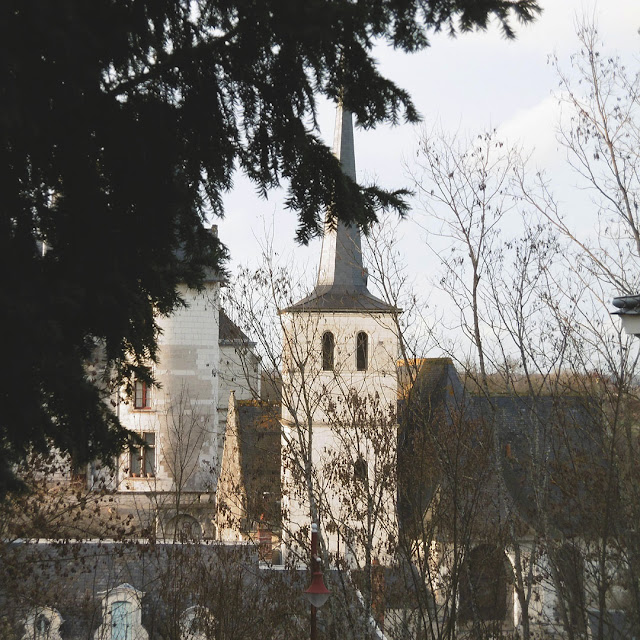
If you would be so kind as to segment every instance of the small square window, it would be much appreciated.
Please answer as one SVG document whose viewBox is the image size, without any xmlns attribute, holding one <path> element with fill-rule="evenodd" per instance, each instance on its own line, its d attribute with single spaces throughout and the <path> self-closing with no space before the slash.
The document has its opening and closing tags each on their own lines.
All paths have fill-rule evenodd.
<svg viewBox="0 0 640 640">
<path fill-rule="evenodd" d="M 145 381 L 135 381 L 134 409 L 151 409 L 151 388 Z"/>
</svg>

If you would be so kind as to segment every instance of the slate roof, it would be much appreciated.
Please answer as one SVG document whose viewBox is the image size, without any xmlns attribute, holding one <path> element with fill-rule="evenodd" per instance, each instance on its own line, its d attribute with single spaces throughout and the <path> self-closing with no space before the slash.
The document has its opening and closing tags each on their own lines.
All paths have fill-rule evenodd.
<svg viewBox="0 0 640 640">
<path fill-rule="evenodd" d="M 597 410 L 584 397 L 567 395 L 559 398 L 548 396 L 525 396 L 491 397 L 492 408 L 485 399 L 483 410 L 490 413 L 495 421 L 501 446 L 501 461 L 505 485 L 522 519 L 533 528 L 539 525 L 543 512 L 551 535 L 571 536 L 591 532 L 600 514 L 594 511 L 600 492 L 602 474 L 607 473 L 600 428 L 596 421 Z"/>
<path fill-rule="evenodd" d="M 335 312 L 358 313 L 364 312 L 375 313 L 399 313 L 398 309 L 372 295 L 365 286 L 363 287 L 339 285 L 334 286 L 317 286 L 311 294 L 285 310 L 285 312 Z"/>
<path fill-rule="evenodd" d="M 219 314 L 219 340 L 220 344 L 237 344 L 238 342 L 252 346 L 256 345 L 249 338 L 228 316 L 221 308 Z"/>
<path fill-rule="evenodd" d="M 413 564 L 403 561 L 393 566 L 382 566 L 374 564 L 372 574 L 374 585 L 374 601 L 377 594 L 383 601 L 379 603 L 384 610 L 407 609 L 418 608 L 420 602 L 434 603 L 433 595 L 430 591 L 424 578 L 417 567 Z M 351 574 L 354 582 L 361 591 L 365 589 L 365 576 L 363 570 L 352 570 Z"/>
<path fill-rule="evenodd" d="M 426 358 L 404 364 L 399 362 L 400 395 L 398 406 L 398 416 L 400 426 L 398 444 L 398 506 L 399 524 L 411 536 L 418 537 L 424 514 L 433 500 L 439 480 L 434 462 L 435 445 L 441 425 L 452 421 L 452 414 L 462 401 L 462 387 L 451 358 Z M 415 371 L 415 378 L 412 384 L 410 371 Z"/>
<path fill-rule="evenodd" d="M 30 608 L 47 606 L 55 608 L 64 620 L 60 631 L 63 640 L 85 640 L 93 637 L 102 620 L 102 597 L 120 585 L 128 584 L 143 592 L 142 603 L 142 623 L 152 639 L 167 637 L 168 626 L 174 623 L 176 616 L 195 604 L 207 604 L 217 616 L 218 610 L 211 597 L 226 582 L 229 589 L 232 582 L 243 586 L 248 596 L 260 586 L 256 578 L 258 559 L 254 545 L 192 544 L 187 545 L 153 543 L 145 541 L 117 542 L 99 541 L 65 542 L 17 542 L 3 546 L 0 567 L 0 607 L 5 625 L 18 629 Z"/>
<path fill-rule="evenodd" d="M 593 506 L 599 497 L 598 483 L 607 469 L 602 452 L 601 431 L 596 421 L 597 410 L 592 401 L 579 396 L 473 395 L 463 388 L 451 362 L 446 359 L 422 361 L 411 395 L 399 401 L 400 434 L 398 459 L 399 495 L 399 517 L 403 527 L 421 526 L 423 515 L 433 500 L 437 488 L 442 489 L 450 479 L 439 474 L 438 445 L 449 436 L 438 434 L 444 429 L 451 429 L 454 438 L 462 432 L 468 446 L 460 462 L 466 457 L 485 487 L 482 507 L 484 520 L 500 520 L 503 507 L 498 494 L 500 482 L 508 490 L 510 502 L 523 522 L 534 528 L 544 521 L 548 534 L 569 536 L 588 533 L 595 525 L 598 509 Z M 491 458 L 474 460 L 475 451 L 490 451 Z M 496 454 L 503 478 L 494 478 Z M 494 432 L 500 451 L 495 450 Z"/>
<path fill-rule="evenodd" d="M 141 621 L 151 640 L 183 637 L 179 619 L 191 607 L 205 607 L 215 625 L 210 637 L 251 638 L 257 635 L 269 638 L 307 637 L 309 606 L 301 594 L 311 581 L 308 570 L 280 570 L 259 567 L 257 546 L 252 544 L 164 544 L 142 541 L 125 543 L 100 541 L 54 543 L 46 541 L 7 544 L 0 548 L 0 635 L 21 638 L 24 632 L 23 623 L 27 614 L 36 607 L 56 608 L 63 620 L 60 633 L 63 640 L 86 640 L 94 637 L 103 620 L 102 598 L 117 587 L 127 584 L 143 593 L 141 601 Z M 362 608 L 347 574 L 326 569 L 323 577 L 333 595 L 334 605 L 318 611 L 318 627 L 327 629 L 345 623 L 344 614 L 351 616 Z M 398 579 L 385 569 L 385 586 L 394 586 L 393 598 L 409 596 L 404 582 L 400 591 L 394 588 Z"/>
</svg>

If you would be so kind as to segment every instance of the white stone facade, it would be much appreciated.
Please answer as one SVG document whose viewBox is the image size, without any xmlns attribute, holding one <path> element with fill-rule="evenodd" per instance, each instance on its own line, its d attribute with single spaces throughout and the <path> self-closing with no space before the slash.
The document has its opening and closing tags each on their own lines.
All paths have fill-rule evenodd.
<svg viewBox="0 0 640 640">
<path fill-rule="evenodd" d="M 364 519 L 355 517 L 360 510 L 355 503 L 364 498 L 367 491 L 376 497 L 372 545 L 379 560 L 384 561 L 385 540 L 396 534 L 395 497 L 396 423 L 397 382 L 396 367 L 398 344 L 392 315 L 388 313 L 365 313 L 343 312 L 311 313 L 292 312 L 284 314 L 285 340 L 282 417 L 284 540 L 289 552 L 295 555 L 294 542 L 299 530 L 310 523 L 310 507 L 303 469 L 311 426 L 313 481 L 322 532 L 330 552 L 346 560 L 361 558 L 361 541 L 366 538 Z M 334 336 L 333 370 L 324 370 L 322 340 L 327 331 Z M 365 370 L 358 370 L 356 354 L 358 333 L 367 335 L 367 365 Z M 366 462 L 367 487 L 362 478 L 357 480 L 355 466 L 360 457 Z M 383 466 L 386 473 L 384 480 L 380 479 Z"/>
<path fill-rule="evenodd" d="M 217 373 L 220 355 L 218 340 L 219 281 L 208 281 L 202 291 L 192 291 L 183 286 L 179 291 L 187 304 L 168 317 L 160 318 L 159 361 L 154 372 L 159 385 L 149 391 L 150 398 L 145 398 L 143 407 L 135 398 L 118 406 L 120 418 L 124 425 L 135 432 L 152 441 L 149 450 L 153 460 L 148 462 L 146 468 L 132 465 L 130 452 L 123 453 L 119 462 L 118 489 L 122 491 L 193 491 L 204 492 L 214 490 L 219 468 L 218 443 L 221 438 L 218 420 L 218 384 Z"/>
<path fill-rule="evenodd" d="M 283 321 L 286 335 L 284 342 L 285 350 L 283 361 L 283 384 L 289 386 L 292 399 L 288 406 L 283 406 L 283 419 L 291 422 L 294 413 L 300 415 L 305 413 L 304 403 L 312 399 L 314 406 L 313 421 L 320 424 L 329 422 L 326 411 L 328 399 L 339 402 L 352 391 L 362 398 L 378 394 L 383 405 L 395 407 L 397 396 L 397 382 L 396 365 L 398 354 L 398 342 L 395 328 L 391 314 L 331 312 L 326 314 L 312 313 L 296 313 L 286 314 Z M 334 335 L 335 342 L 333 370 L 323 371 L 322 354 L 322 335 L 329 331 Z M 361 331 L 368 336 L 367 368 L 361 371 L 357 369 L 356 356 L 357 336 Z M 295 394 L 295 389 L 304 385 L 310 387 L 303 393 Z M 304 363 L 304 369 L 302 373 L 299 366 Z"/>
</svg>

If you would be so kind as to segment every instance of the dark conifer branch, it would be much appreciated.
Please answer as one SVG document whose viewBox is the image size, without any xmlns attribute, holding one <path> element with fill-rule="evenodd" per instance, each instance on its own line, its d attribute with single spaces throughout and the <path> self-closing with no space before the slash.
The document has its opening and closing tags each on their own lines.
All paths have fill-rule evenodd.
<svg viewBox="0 0 640 640">
<path fill-rule="evenodd" d="M 222 194 L 231 188 L 234 171 L 242 170 L 263 194 L 286 178 L 291 186 L 287 202 L 299 218 L 298 240 L 304 242 L 318 233 L 325 210 L 334 205 L 337 218 L 368 228 L 380 208 L 405 212 L 404 192 L 360 187 L 342 176 L 338 163 L 307 122 L 315 122 L 317 93 L 336 98 L 344 86 L 348 106 L 365 128 L 382 121 L 417 120 L 419 115 L 408 94 L 379 73 L 371 51 L 378 38 L 409 52 L 428 46 L 428 34 L 444 25 L 461 30 L 484 27 L 493 15 L 509 35 L 508 17 L 528 21 L 540 9 L 534 0 L 473 2 L 458 0 L 272 1 L 115 2 L 108 0 L 53 2 L 9 0 L 0 4 L 0 163 L 3 167 L 0 218 L 0 269 L 11 276 L 2 280 L 0 323 L 9 337 L 0 385 L 0 493 L 2 468 L 22 459 L 27 451 L 76 446 L 77 460 L 111 456 L 121 449 L 129 436 L 101 399 L 113 389 L 85 381 L 84 368 L 92 343 L 102 346 L 113 385 L 130 385 L 133 373 L 147 377 L 157 351 L 158 328 L 154 314 L 169 314 L 183 303 L 177 285 L 199 288 L 206 273 L 223 269 L 226 248 L 202 226 L 208 212 L 223 215 Z"/>
</svg>

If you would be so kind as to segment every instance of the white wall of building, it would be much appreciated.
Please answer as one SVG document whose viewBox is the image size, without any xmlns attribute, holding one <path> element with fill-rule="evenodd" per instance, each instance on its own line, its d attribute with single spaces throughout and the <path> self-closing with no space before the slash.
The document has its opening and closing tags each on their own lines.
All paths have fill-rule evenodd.
<svg viewBox="0 0 640 640">
<path fill-rule="evenodd" d="M 122 423 L 136 433 L 152 432 L 156 434 L 155 450 L 156 464 L 155 476 L 151 478 L 132 478 L 128 471 L 129 457 L 126 453 L 121 456 L 118 489 L 126 491 L 169 491 L 177 489 L 176 482 L 181 484 L 180 490 L 199 491 L 214 490 L 219 470 L 218 442 L 222 440 L 217 411 L 219 397 L 217 373 L 220 356 L 218 341 L 219 329 L 219 281 L 208 281 L 202 291 L 194 291 L 182 286 L 179 292 L 187 303 L 170 316 L 157 319 L 161 329 L 159 340 L 159 361 L 155 368 L 155 375 L 160 387 L 152 389 L 150 408 L 136 409 L 132 401 L 121 403 L 118 409 Z"/>
<path fill-rule="evenodd" d="M 300 528 L 310 524 L 309 505 L 306 488 L 300 474 L 301 454 L 306 443 L 300 444 L 300 437 L 306 438 L 309 422 L 313 431 L 312 459 L 317 491 L 321 505 L 327 511 L 321 521 L 322 533 L 330 551 L 344 557 L 351 555 L 345 546 L 344 532 L 362 529 L 363 521 L 355 522 L 345 515 L 350 510 L 345 502 L 349 493 L 349 459 L 354 463 L 360 454 L 365 458 L 370 481 L 388 483 L 377 508 L 385 513 L 385 521 L 376 528 L 374 546 L 381 550 L 388 536 L 396 534 L 394 478 L 380 479 L 380 455 L 375 455 L 376 446 L 367 440 L 366 427 L 356 425 L 350 430 L 349 417 L 353 407 L 348 398 L 353 394 L 361 401 L 366 400 L 372 413 L 371 403 L 377 403 L 379 428 L 388 430 L 384 455 L 395 469 L 397 425 L 393 419 L 397 401 L 396 363 L 398 355 L 398 343 L 391 314 L 342 313 L 289 313 L 284 316 L 285 344 L 283 380 L 283 505 L 285 512 L 283 537 L 290 552 L 295 554 L 292 542 Z M 322 335 L 330 330 L 335 336 L 334 371 L 322 371 Z M 358 371 L 356 363 L 356 341 L 359 331 L 368 335 L 368 365 L 366 371 Z M 329 531 L 331 521 L 343 523 L 343 533 Z M 336 460 L 343 460 L 339 465 L 346 484 L 336 477 Z"/>
</svg>

